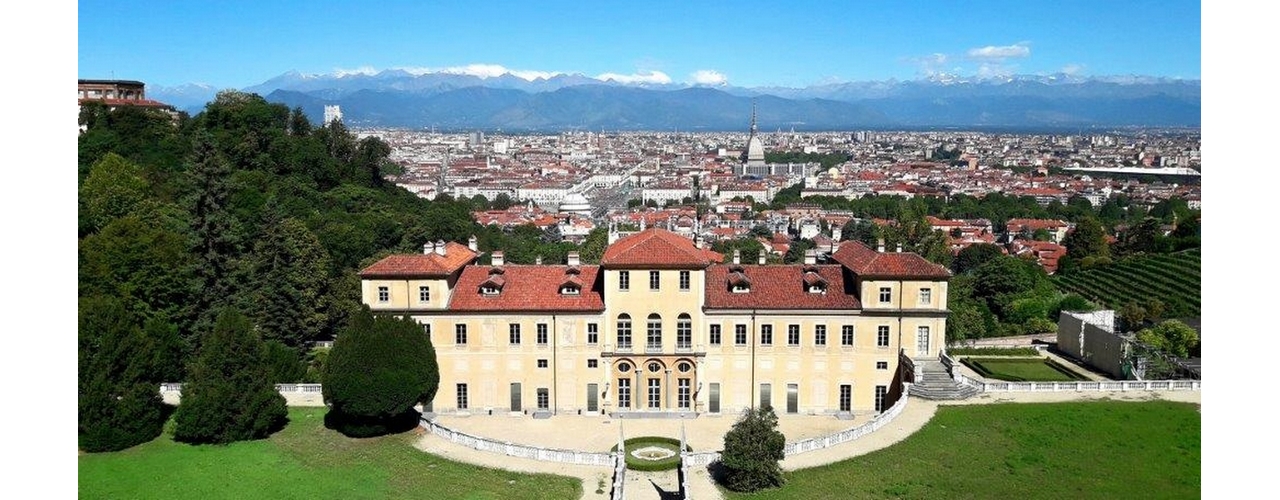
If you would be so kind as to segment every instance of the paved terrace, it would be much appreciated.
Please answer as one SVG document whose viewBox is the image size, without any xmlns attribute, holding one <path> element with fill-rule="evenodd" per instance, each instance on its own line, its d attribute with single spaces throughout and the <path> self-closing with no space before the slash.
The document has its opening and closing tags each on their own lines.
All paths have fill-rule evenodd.
<svg viewBox="0 0 1280 500">
<path fill-rule="evenodd" d="M 616 419 L 564 415 L 546 419 L 500 416 L 441 417 L 436 421 L 446 427 L 469 434 L 531 445 L 586 451 L 606 451 L 616 443 L 619 424 L 628 438 L 646 435 L 679 437 L 680 422 L 685 424 L 689 445 L 696 451 L 720 450 L 723 445 L 723 435 L 734 423 L 734 416 L 709 417 L 704 415 L 694 419 Z M 1102 399 L 1142 401 L 1159 399 L 1200 404 L 1202 391 L 1035 392 L 984 393 L 962 401 L 933 401 L 911 398 L 902 413 L 879 430 L 861 438 L 824 449 L 791 456 L 780 463 L 785 470 L 795 470 L 828 464 L 886 448 L 910 436 L 931 420 L 939 406 L 1002 403 L 1042 403 Z M 583 482 L 584 499 L 607 499 L 611 471 L 601 467 L 578 466 L 519 458 L 474 450 L 427 433 L 417 443 L 418 448 L 453 460 L 523 472 L 557 474 L 580 478 Z M 780 415 L 779 426 L 789 442 L 828 434 L 866 423 L 872 416 L 860 415 L 854 420 L 839 420 L 829 416 Z M 664 498 L 657 491 L 678 492 L 674 473 L 645 473 L 627 471 L 627 498 Z M 689 481 L 691 498 L 711 500 L 723 498 L 704 468 L 695 468 Z M 605 484 L 605 494 L 594 493 L 600 480 Z"/>
</svg>

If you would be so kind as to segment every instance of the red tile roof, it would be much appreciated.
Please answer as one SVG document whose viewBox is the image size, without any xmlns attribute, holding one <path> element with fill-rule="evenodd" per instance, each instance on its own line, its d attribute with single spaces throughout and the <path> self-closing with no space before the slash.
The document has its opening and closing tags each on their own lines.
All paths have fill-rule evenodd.
<svg viewBox="0 0 1280 500">
<path fill-rule="evenodd" d="M 449 275 L 476 259 L 477 254 L 464 245 L 454 242 L 447 242 L 445 255 L 429 254 L 399 254 L 389 256 L 363 269 L 358 275 L 362 278 L 390 277 L 395 278 L 424 277 L 440 277 Z"/>
<path fill-rule="evenodd" d="M 601 259 L 601 266 L 609 268 L 631 268 L 635 267 L 656 268 L 704 268 L 714 262 L 723 262 L 723 256 L 719 253 L 697 248 L 691 240 L 664 229 L 651 228 L 616 241 L 606 249 Z"/>
<path fill-rule="evenodd" d="M 89 102 L 100 102 L 110 107 L 119 106 L 132 106 L 161 108 L 173 108 L 173 106 L 162 102 L 149 99 L 129 99 L 107 98 L 81 98 L 78 103 L 82 105 Z"/>
<path fill-rule="evenodd" d="M 508 265 L 502 267 L 504 284 L 498 295 L 484 295 L 480 293 L 480 285 L 490 278 L 491 266 L 470 266 L 464 269 L 455 287 L 449 306 L 450 311 L 604 311 L 604 303 L 601 291 L 602 286 L 597 281 L 599 266 L 577 266 L 580 274 L 567 274 L 568 265 Z M 560 293 L 561 286 L 572 280 L 578 280 L 583 285 L 579 295 L 564 295 Z"/>
<path fill-rule="evenodd" d="M 787 265 L 743 266 L 743 273 L 752 285 L 747 293 L 734 293 L 731 289 L 731 278 L 738 273 L 730 273 L 730 265 L 712 265 L 707 270 L 705 305 L 708 309 L 860 309 L 861 305 L 856 296 L 846 289 L 841 266 L 833 265 L 809 266 L 815 268 L 815 274 L 827 283 L 826 293 L 809 293 L 806 284 L 806 266 L 800 265 Z"/>
<path fill-rule="evenodd" d="M 914 253 L 906 252 L 878 252 L 857 241 L 847 241 L 842 243 L 832 257 L 836 261 L 845 266 L 858 275 L 866 277 L 948 278 L 952 274 L 944 267 L 930 262 Z"/>
</svg>

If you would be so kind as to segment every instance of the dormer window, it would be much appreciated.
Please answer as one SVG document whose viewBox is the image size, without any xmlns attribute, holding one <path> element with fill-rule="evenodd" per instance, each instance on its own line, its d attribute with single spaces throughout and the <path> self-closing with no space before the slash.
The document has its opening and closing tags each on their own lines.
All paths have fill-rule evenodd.
<svg viewBox="0 0 1280 500">
<path fill-rule="evenodd" d="M 494 286 L 483 286 L 479 289 L 482 295 L 491 296 L 495 296 L 500 293 L 500 289 Z"/>
<path fill-rule="evenodd" d="M 580 290 L 578 287 L 566 285 L 560 288 L 560 294 L 565 295 L 580 295 Z"/>
<path fill-rule="evenodd" d="M 825 286 L 818 284 L 808 285 L 808 293 L 820 294 L 825 293 L 826 289 Z"/>
<path fill-rule="evenodd" d="M 748 285 L 740 284 L 732 286 L 732 293 L 748 293 L 750 290 Z"/>
</svg>

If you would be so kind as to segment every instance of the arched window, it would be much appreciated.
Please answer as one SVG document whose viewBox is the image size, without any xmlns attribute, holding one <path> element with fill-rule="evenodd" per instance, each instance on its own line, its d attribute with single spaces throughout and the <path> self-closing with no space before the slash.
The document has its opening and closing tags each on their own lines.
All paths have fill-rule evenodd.
<svg viewBox="0 0 1280 500">
<path fill-rule="evenodd" d="M 692 323 L 690 315 L 682 313 L 678 316 L 677 325 L 677 349 L 691 349 L 692 345 Z"/>
<path fill-rule="evenodd" d="M 617 326 L 617 349 L 630 349 L 632 344 L 632 325 L 630 316 L 626 313 L 618 315 Z"/>
<path fill-rule="evenodd" d="M 662 324 L 661 317 L 657 314 L 649 314 L 647 322 L 647 335 L 646 350 L 661 350 L 662 342 Z"/>
</svg>

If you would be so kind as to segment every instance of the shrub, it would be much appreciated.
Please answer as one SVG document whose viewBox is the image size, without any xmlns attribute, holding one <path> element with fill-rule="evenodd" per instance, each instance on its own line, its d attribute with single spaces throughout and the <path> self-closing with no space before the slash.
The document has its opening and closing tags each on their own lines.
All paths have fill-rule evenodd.
<svg viewBox="0 0 1280 500">
<path fill-rule="evenodd" d="M 416 425 L 418 416 L 415 404 L 431 402 L 438 388 L 439 374 L 434 349 L 418 323 L 409 317 L 375 316 L 365 307 L 352 317 L 347 329 L 337 337 L 324 365 L 322 388 L 325 400 L 330 406 L 325 425 L 351 437 L 365 437 L 407 430 Z"/>
<path fill-rule="evenodd" d="M 152 440 L 159 435 L 170 412 L 159 395 L 158 386 L 166 371 L 155 364 L 170 361 L 168 346 L 163 345 L 162 323 L 149 320 L 147 330 L 140 329 L 122 301 L 112 297 L 90 297 L 80 299 L 78 333 L 80 346 L 78 388 L 78 436 L 80 449 L 89 452 L 117 451 Z"/>
</svg>

